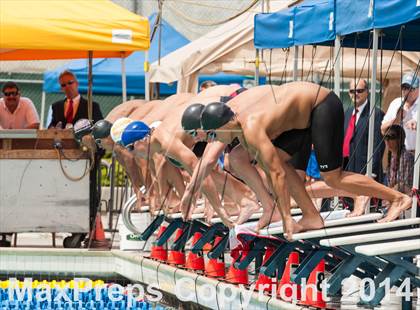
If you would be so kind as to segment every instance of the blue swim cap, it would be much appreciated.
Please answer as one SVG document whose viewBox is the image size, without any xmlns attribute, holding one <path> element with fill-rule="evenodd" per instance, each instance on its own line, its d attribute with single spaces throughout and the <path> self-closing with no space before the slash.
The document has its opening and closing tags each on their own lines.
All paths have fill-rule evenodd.
<svg viewBox="0 0 420 310">
<path fill-rule="evenodd" d="M 150 128 L 148 125 L 141 121 L 134 121 L 127 125 L 127 126 L 124 130 L 121 137 L 121 144 L 126 147 L 130 145 L 139 140 L 141 140 L 145 138 L 150 132 Z"/>
</svg>

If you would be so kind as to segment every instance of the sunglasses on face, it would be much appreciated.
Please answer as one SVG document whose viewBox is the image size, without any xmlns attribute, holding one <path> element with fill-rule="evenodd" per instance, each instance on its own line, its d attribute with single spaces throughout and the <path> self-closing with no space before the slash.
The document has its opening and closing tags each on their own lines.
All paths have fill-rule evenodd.
<svg viewBox="0 0 420 310">
<path fill-rule="evenodd" d="M 349 92 L 351 94 L 356 94 L 354 93 L 360 94 L 366 91 L 366 89 L 350 89 Z"/>
<path fill-rule="evenodd" d="M 215 131 L 207 131 L 206 136 L 207 134 L 207 139 L 213 140 L 215 139 L 217 135 Z"/>
<path fill-rule="evenodd" d="M 409 86 L 404 85 L 400 87 L 402 88 L 401 89 L 404 91 L 409 91 L 414 90 L 414 88 Z"/>
<path fill-rule="evenodd" d="M 73 80 L 71 80 L 65 83 L 62 83 L 60 84 L 62 88 L 66 87 L 67 85 L 71 85 L 76 81 Z"/>
<path fill-rule="evenodd" d="M 193 130 L 195 129 L 191 130 L 188 130 L 187 133 L 193 137 L 196 137 L 198 134 L 197 130 Z"/>
<path fill-rule="evenodd" d="M 19 93 L 18 91 L 14 91 L 12 92 L 4 92 L 4 96 L 7 97 L 13 96 L 14 97 L 18 95 Z"/>
</svg>

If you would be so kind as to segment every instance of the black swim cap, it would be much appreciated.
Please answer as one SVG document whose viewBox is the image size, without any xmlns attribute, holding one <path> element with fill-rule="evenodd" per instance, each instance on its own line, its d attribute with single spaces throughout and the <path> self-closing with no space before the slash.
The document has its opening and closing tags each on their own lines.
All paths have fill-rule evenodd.
<svg viewBox="0 0 420 310">
<path fill-rule="evenodd" d="M 202 104 L 197 103 L 191 105 L 187 108 L 185 110 L 182 116 L 181 123 L 182 126 L 185 131 L 191 130 L 195 130 L 201 128 L 201 124 L 200 120 L 201 114 L 205 106 Z"/>
<path fill-rule="evenodd" d="M 234 112 L 225 104 L 221 102 L 215 102 L 206 106 L 203 111 L 201 115 L 201 129 L 206 130 L 217 129 L 228 123 L 234 116 Z"/>
<path fill-rule="evenodd" d="M 113 124 L 108 121 L 103 119 L 104 120 L 100 120 L 95 123 L 92 128 L 92 134 L 95 139 L 102 139 L 107 137 L 110 135 L 110 131 Z"/>
</svg>

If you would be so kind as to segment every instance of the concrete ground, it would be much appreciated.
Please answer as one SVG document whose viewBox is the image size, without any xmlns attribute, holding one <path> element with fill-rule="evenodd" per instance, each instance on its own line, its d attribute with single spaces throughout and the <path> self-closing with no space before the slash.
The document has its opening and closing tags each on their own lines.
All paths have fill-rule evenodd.
<svg viewBox="0 0 420 310">
<path fill-rule="evenodd" d="M 46 248 L 53 247 L 53 233 L 18 233 L 16 240 L 16 247 L 35 247 Z M 109 232 L 109 224 L 108 226 L 109 219 L 108 215 L 102 215 L 102 221 L 105 231 L 105 235 L 106 239 L 110 240 L 114 239 L 113 241 L 112 248 L 119 249 L 120 243 L 120 237 L 118 232 L 114 233 Z M 63 233 L 55 233 L 55 240 L 56 248 L 63 248 L 63 239 L 72 234 L 68 233 Z M 118 217 L 114 216 L 113 222 L 114 228 L 116 221 Z M 12 242 L 12 246 L 14 245 L 15 235 L 13 235 Z"/>
</svg>

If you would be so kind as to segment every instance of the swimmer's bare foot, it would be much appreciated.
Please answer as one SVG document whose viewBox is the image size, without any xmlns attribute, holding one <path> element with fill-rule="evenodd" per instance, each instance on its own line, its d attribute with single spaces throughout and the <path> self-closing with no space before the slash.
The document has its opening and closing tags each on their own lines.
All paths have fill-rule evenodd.
<svg viewBox="0 0 420 310">
<path fill-rule="evenodd" d="M 292 241 L 293 239 L 293 234 L 296 233 L 303 231 L 304 228 L 291 217 L 286 217 L 288 218 L 283 219 L 283 231 L 284 235 L 287 240 Z"/>
<path fill-rule="evenodd" d="M 235 203 L 234 202 L 224 201 L 223 206 L 223 208 L 228 215 L 231 216 L 239 216 L 241 212 L 241 208 Z M 242 204 L 245 206 L 248 204 Z M 245 208 L 244 206 L 243 208 Z"/>
<path fill-rule="evenodd" d="M 366 206 L 370 201 L 370 197 L 366 196 L 358 196 L 354 198 L 354 208 L 352 212 L 346 215 L 346 217 L 354 217 L 363 215 L 365 212 Z"/>
<path fill-rule="evenodd" d="M 215 212 L 214 212 L 213 208 L 206 208 L 202 211 L 204 211 L 204 216 L 207 223 L 211 223 L 211 219 L 213 218 Z"/>
<path fill-rule="evenodd" d="M 229 216 L 223 208 L 221 209 L 214 210 L 220 218 L 225 226 L 229 229 L 233 228 L 235 224 L 230 218 Z"/>
<path fill-rule="evenodd" d="M 171 199 L 171 200 L 167 202 L 167 204 L 171 210 L 175 210 L 172 212 L 181 212 L 180 200 L 178 199 Z"/>
<path fill-rule="evenodd" d="M 223 224 L 230 230 L 234 228 L 235 227 L 235 223 L 229 219 L 225 219 L 224 221 L 223 219 Z"/>
<path fill-rule="evenodd" d="M 191 205 L 191 206 L 188 211 L 188 213 L 185 219 L 187 221 L 191 220 L 192 214 L 195 213 L 195 209 L 196 207 L 195 205 Z"/>
<path fill-rule="evenodd" d="M 258 204 L 249 204 L 241 208 L 239 215 L 235 222 L 238 225 L 245 223 L 253 214 L 259 212 L 260 210 L 260 208 Z"/>
<path fill-rule="evenodd" d="M 196 208 L 194 210 L 194 214 L 200 213 L 204 213 L 205 207 L 203 206 L 196 206 Z"/>
<path fill-rule="evenodd" d="M 383 223 L 392 221 L 398 218 L 402 212 L 408 209 L 412 206 L 412 200 L 409 196 L 405 195 L 404 194 L 401 198 L 396 200 L 392 202 L 390 207 L 388 208 L 387 215 L 383 218 L 377 221 L 380 223 Z"/>
<path fill-rule="evenodd" d="M 141 212 L 141 208 L 143 205 L 143 203 L 142 199 L 137 199 L 134 210 L 136 211 L 134 212 Z"/>
<path fill-rule="evenodd" d="M 169 206 L 166 208 L 166 212 L 169 214 L 179 213 L 181 211 L 181 207 L 179 203 L 174 205 Z"/>
<path fill-rule="evenodd" d="M 270 223 L 274 223 L 280 221 L 281 221 L 281 216 L 279 211 L 276 207 L 273 213 L 273 210 L 263 210 L 263 213 L 259 220 L 256 228 L 257 232 L 262 229 L 269 225 Z"/>
<path fill-rule="evenodd" d="M 298 223 L 302 228 L 301 232 L 302 231 L 306 231 L 320 229 L 324 227 L 324 221 L 320 215 L 318 214 L 317 214 L 309 216 L 310 215 L 303 215 L 301 219 L 298 222 Z"/>
</svg>

